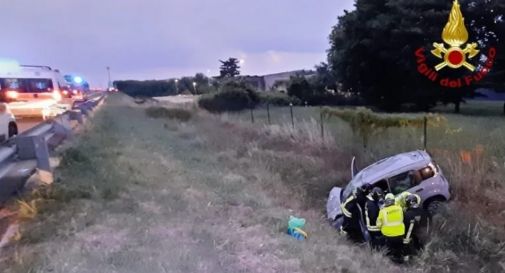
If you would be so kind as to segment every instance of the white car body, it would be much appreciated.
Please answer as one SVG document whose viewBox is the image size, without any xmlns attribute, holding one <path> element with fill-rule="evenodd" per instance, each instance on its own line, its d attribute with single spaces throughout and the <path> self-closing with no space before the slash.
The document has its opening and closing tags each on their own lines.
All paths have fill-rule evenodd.
<svg viewBox="0 0 505 273">
<path fill-rule="evenodd" d="M 10 111 L 6 104 L 2 103 L 0 103 L 0 141 L 3 142 L 16 135 L 17 135 L 18 131 L 16 120 L 14 116 Z"/>
<path fill-rule="evenodd" d="M 434 163 L 430 155 L 424 151 L 415 151 L 396 155 L 383 159 L 371 165 L 354 175 L 354 166 L 352 167 L 353 171 L 353 178 L 345 188 L 335 187 L 331 190 L 327 203 L 327 216 L 329 220 L 335 220 L 342 215 L 340 204 L 344 200 L 351 194 L 354 189 L 368 183 L 375 187 L 381 187 L 385 192 L 389 192 L 396 195 L 406 191 L 417 194 L 421 197 L 423 206 L 426 208 L 434 201 L 446 201 L 450 199 L 449 184 L 442 172 L 439 166 Z"/>
</svg>

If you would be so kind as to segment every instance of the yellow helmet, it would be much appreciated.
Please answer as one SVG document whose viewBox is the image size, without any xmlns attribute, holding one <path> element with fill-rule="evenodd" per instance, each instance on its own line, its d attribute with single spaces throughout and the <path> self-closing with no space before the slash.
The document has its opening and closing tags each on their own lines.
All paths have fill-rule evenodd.
<svg viewBox="0 0 505 273">
<path fill-rule="evenodd" d="M 389 193 L 385 196 L 385 200 L 384 204 L 386 207 L 391 206 L 395 204 L 395 196 L 393 194 Z"/>
<path fill-rule="evenodd" d="M 388 193 L 387 195 L 386 193 L 385 200 L 391 199 L 395 200 L 395 196 L 391 193 Z"/>
</svg>

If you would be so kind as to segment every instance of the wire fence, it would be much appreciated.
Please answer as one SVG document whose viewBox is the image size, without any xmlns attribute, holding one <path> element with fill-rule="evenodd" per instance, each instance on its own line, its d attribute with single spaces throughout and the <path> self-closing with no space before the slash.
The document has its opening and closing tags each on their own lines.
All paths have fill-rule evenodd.
<svg viewBox="0 0 505 273">
<path fill-rule="evenodd" d="M 309 120 L 315 120 L 317 124 L 319 136 L 322 142 L 325 142 L 328 132 L 330 135 L 335 126 L 331 126 L 339 119 L 334 117 L 328 117 L 324 114 L 323 107 L 314 107 L 289 105 L 288 107 L 273 107 L 267 104 L 264 107 L 247 110 L 247 119 L 246 116 L 245 111 L 234 115 L 245 122 L 246 118 L 252 125 L 272 125 L 289 124 L 292 130 L 296 130 L 297 125 L 306 123 Z M 427 150 L 428 142 L 428 119 L 425 115 L 421 133 L 422 135 L 422 147 Z M 362 146 L 367 147 L 365 141 Z"/>
<path fill-rule="evenodd" d="M 502 148 L 505 144 L 505 124 L 501 116 L 476 116 L 448 114 L 442 115 L 448 120 L 444 126 L 434 126 L 428 119 L 429 113 L 383 114 L 387 116 L 401 116 L 411 118 L 422 118 L 424 122 L 418 127 L 387 128 L 379 130 L 371 136 L 369 140 L 364 140 L 362 136 L 353 131 L 350 125 L 336 117 L 328 117 L 323 114 L 322 107 L 294 106 L 281 107 L 269 105 L 257 108 L 233 114 L 223 114 L 230 118 L 235 119 L 252 126 L 264 126 L 271 127 L 280 126 L 295 134 L 308 130 L 312 138 L 318 138 L 320 142 L 330 145 L 353 145 L 368 152 L 375 152 L 379 154 L 384 154 L 417 149 L 431 150 L 448 150 L 455 151 L 470 150 L 484 145 L 491 154 L 505 158 L 505 152 Z"/>
</svg>

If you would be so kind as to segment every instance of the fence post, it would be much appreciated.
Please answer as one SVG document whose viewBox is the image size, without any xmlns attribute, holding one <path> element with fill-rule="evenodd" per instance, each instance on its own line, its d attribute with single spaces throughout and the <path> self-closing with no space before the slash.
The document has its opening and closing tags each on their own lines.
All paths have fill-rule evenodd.
<svg viewBox="0 0 505 273">
<path fill-rule="evenodd" d="M 293 108 L 293 104 L 291 103 L 289 104 L 290 108 L 290 112 L 292 127 L 294 130 L 294 121 Z"/>
<path fill-rule="evenodd" d="M 250 110 L 251 122 L 254 124 L 255 123 L 253 111 L 253 108 L 250 108 Z"/>
<path fill-rule="evenodd" d="M 269 103 L 267 103 L 267 114 L 268 124 L 271 125 L 271 121 L 270 112 Z"/>
<path fill-rule="evenodd" d="M 322 107 L 320 107 L 320 120 L 321 136 L 323 144 L 325 142 L 324 131 L 324 115 L 322 109 Z"/>
<path fill-rule="evenodd" d="M 424 120 L 424 135 L 423 139 L 424 145 L 424 150 L 427 150 L 427 135 L 428 119 L 425 115 Z"/>
</svg>

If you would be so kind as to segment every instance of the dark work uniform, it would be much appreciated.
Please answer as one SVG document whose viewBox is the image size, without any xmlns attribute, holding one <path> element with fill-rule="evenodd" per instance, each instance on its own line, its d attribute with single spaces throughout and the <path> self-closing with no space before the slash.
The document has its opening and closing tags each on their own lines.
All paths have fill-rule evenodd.
<svg viewBox="0 0 505 273">
<path fill-rule="evenodd" d="M 376 222 L 379 214 L 380 208 L 379 202 L 374 200 L 368 195 L 365 207 L 365 222 L 370 235 L 370 244 L 373 249 L 379 249 L 383 244 L 383 237 L 379 227 L 376 226 Z"/>
<path fill-rule="evenodd" d="M 365 223 L 365 207 L 367 200 L 367 196 L 359 187 L 356 191 L 355 196 L 358 208 L 359 220 L 360 221 L 361 221 L 361 224 Z M 363 225 L 363 228 L 366 229 L 366 225 Z M 364 231 L 365 230 L 361 230 L 361 226 L 360 229 L 363 233 Z M 358 222 L 358 226 L 360 223 L 360 222 Z"/>
<path fill-rule="evenodd" d="M 422 208 L 408 208 L 404 214 L 405 233 L 405 237 L 404 241 L 405 247 L 407 254 L 413 254 L 422 249 L 424 244 L 428 238 L 429 226 L 429 213 Z"/>
<path fill-rule="evenodd" d="M 342 230 L 345 231 L 350 239 L 357 242 L 363 242 L 363 237 L 362 235 L 359 220 L 360 222 L 361 212 L 357 200 L 356 196 L 352 193 L 345 201 L 341 206 L 343 214 L 344 214 L 344 218 L 342 226 Z"/>
<path fill-rule="evenodd" d="M 361 216 L 364 217 L 364 211 L 366 203 L 368 199 L 364 192 L 360 189 L 358 188 L 356 193 L 356 197 L 357 203 L 361 212 Z M 365 219 L 363 218 L 362 218 L 363 220 Z"/>
</svg>

